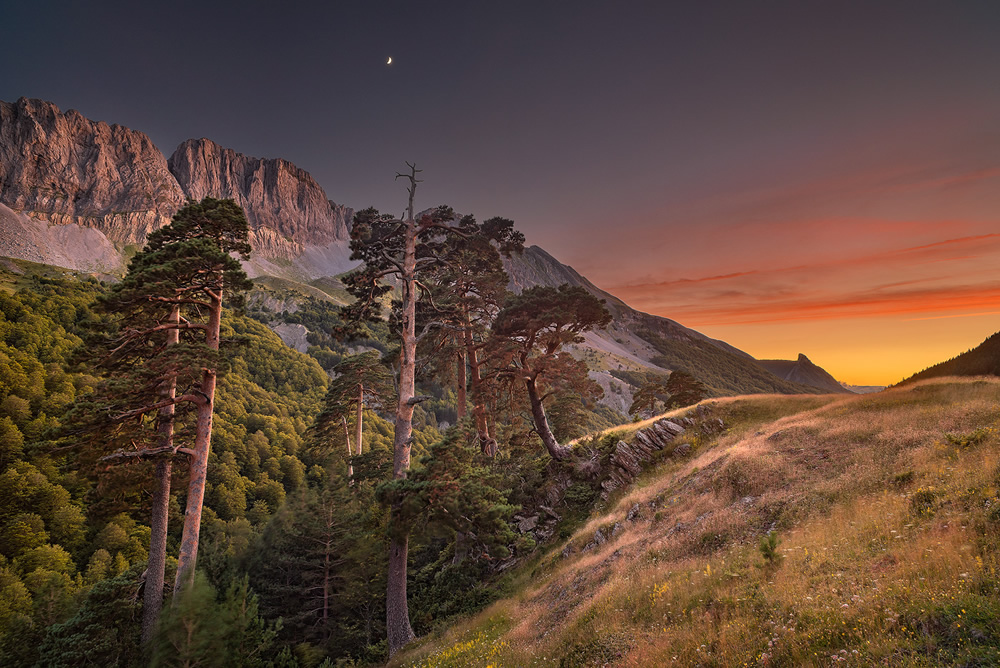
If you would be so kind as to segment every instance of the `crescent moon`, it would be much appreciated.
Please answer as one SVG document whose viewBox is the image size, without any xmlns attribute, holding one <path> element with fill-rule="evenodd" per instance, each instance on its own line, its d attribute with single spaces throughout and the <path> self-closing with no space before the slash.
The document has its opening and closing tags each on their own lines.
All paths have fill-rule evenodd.
<svg viewBox="0 0 1000 668">
<path fill-rule="evenodd" d="M 392 63 L 392 57 L 388 57 L 386 64 L 389 65 L 393 64 Z"/>
</svg>

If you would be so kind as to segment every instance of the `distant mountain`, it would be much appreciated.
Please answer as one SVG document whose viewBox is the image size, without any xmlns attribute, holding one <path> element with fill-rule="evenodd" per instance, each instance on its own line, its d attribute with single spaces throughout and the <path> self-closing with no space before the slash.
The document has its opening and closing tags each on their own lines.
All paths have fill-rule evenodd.
<svg viewBox="0 0 1000 668">
<path fill-rule="evenodd" d="M 800 353 L 797 360 L 759 360 L 758 363 L 773 374 L 782 379 L 815 387 L 829 393 L 855 393 L 846 388 L 830 374 L 820 367 L 811 362 L 806 355 Z"/>
<path fill-rule="evenodd" d="M 631 400 L 631 385 L 617 377 L 615 372 L 637 370 L 663 373 L 683 368 L 706 384 L 713 395 L 768 393 L 799 394 L 820 392 L 815 386 L 780 378 L 760 366 L 752 356 L 722 341 L 714 339 L 669 319 L 637 311 L 618 298 L 600 289 L 572 268 L 559 262 L 538 246 L 533 246 L 504 262 L 511 279 L 511 289 L 517 292 L 533 285 L 557 286 L 566 283 L 582 287 L 605 301 L 615 319 L 607 329 L 588 333 L 580 348 L 592 351 L 588 362 L 593 370 L 592 375 L 606 388 L 606 401 L 617 401 L 616 408 L 625 413 Z"/>
<path fill-rule="evenodd" d="M 885 386 L 871 386 L 867 385 L 863 386 L 853 385 L 847 383 L 841 382 L 841 385 L 846 389 L 855 394 L 869 394 L 879 392 L 887 388 Z"/>
<path fill-rule="evenodd" d="M 980 345 L 947 361 L 935 365 L 901 381 L 899 385 L 910 383 L 931 378 L 950 376 L 1000 376 L 1000 331 L 988 338 Z"/>
<path fill-rule="evenodd" d="M 188 198 L 232 198 L 246 210 L 254 253 L 246 269 L 267 284 L 300 285 L 299 295 L 326 294 L 335 302 L 343 298 L 343 288 L 332 277 L 351 269 L 348 229 L 354 210 L 331 201 L 311 175 L 286 160 L 249 157 L 204 138 L 184 141 L 167 160 L 145 134 L 117 125 L 91 121 L 75 111 L 62 112 L 50 102 L 23 98 L 14 103 L 0 102 L 0 255 L 92 272 L 121 273 L 129 256 L 141 247 L 148 233 L 166 224 Z M 630 373 L 658 374 L 682 368 L 696 375 L 716 395 L 752 393 L 816 393 L 817 388 L 773 375 L 743 351 L 667 319 L 636 311 L 534 245 L 506 263 L 515 292 L 532 285 L 578 284 L 605 301 L 615 320 L 606 330 L 589 333 L 575 354 L 586 359 L 607 394 L 605 401 L 624 413 L 631 399 Z"/>
</svg>

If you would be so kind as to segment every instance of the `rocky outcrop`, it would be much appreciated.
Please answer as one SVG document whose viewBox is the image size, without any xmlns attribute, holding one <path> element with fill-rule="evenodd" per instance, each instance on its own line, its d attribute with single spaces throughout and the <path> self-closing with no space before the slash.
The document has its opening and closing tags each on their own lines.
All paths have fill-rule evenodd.
<svg viewBox="0 0 1000 668">
<path fill-rule="evenodd" d="M 98 230 L 116 244 L 142 244 L 147 233 L 164 225 L 184 201 L 184 194 L 169 170 L 163 155 L 146 135 L 122 126 L 90 121 L 74 109 L 63 113 L 52 103 L 34 99 L 21 98 L 15 103 L 0 102 L 0 201 L 15 212 L 56 224 L 74 224 Z"/>
<path fill-rule="evenodd" d="M 619 441 L 610 457 L 610 470 L 608 476 L 601 484 L 603 498 L 607 499 L 612 492 L 630 485 L 641 472 L 647 462 L 653 459 L 655 453 L 669 447 L 676 437 L 685 431 L 686 427 L 681 420 L 663 419 L 644 429 L 636 431 L 631 442 Z M 688 417 L 683 420 L 692 423 Z"/>
<path fill-rule="evenodd" d="M 187 140 L 178 147 L 168 161 L 170 169 L 186 196 L 198 200 L 206 196 L 233 199 L 244 209 L 251 228 L 251 244 L 263 257 L 292 259 L 301 255 L 306 246 L 324 246 L 337 241 L 345 242 L 349 238 L 348 225 L 353 216 L 353 210 L 330 201 L 324 191 L 309 173 L 282 159 L 264 159 L 247 156 L 203 138 Z"/>
</svg>

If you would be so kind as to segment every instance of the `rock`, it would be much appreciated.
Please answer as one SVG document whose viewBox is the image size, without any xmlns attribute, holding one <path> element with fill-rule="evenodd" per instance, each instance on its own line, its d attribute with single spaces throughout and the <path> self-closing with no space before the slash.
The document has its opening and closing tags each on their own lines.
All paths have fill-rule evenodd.
<svg viewBox="0 0 1000 668">
<path fill-rule="evenodd" d="M 567 545 L 561 553 L 561 558 L 567 558 L 572 555 L 574 551 L 572 545 Z"/>
<path fill-rule="evenodd" d="M 674 436 L 677 436 L 685 431 L 685 427 L 681 424 L 670 419 L 664 419 L 656 423 L 657 426 L 669 432 Z"/>
<path fill-rule="evenodd" d="M 269 326 L 277 334 L 287 346 L 303 353 L 307 352 L 309 345 L 307 338 L 309 331 L 305 326 L 300 324 L 278 323 Z"/>
<path fill-rule="evenodd" d="M 674 457 L 678 457 L 678 458 L 687 456 L 691 452 L 692 446 L 688 443 L 682 443 L 675 448 L 671 454 Z"/>
<path fill-rule="evenodd" d="M 336 204 L 328 199 L 324 191 L 308 172 L 285 160 L 255 158 L 222 147 L 209 139 L 188 139 L 176 148 L 167 165 L 186 196 L 199 200 L 206 196 L 234 199 L 245 211 L 252 231 L 254 250 L 269 258 L 295 257 L 301 254 L 303 245 L 321 246 L 335 240 L 346 241 L 349 237 L 349 224 L 353 217 L 353 210 Z"/>
<path fill-rule="evenodd" d="M 88 120 L 74 109 L 63 114 L 53 103 L 21 97 L 16 103 L 0 102 L 0 201 L 14 211 L 59 225 L 75 224 L 100 230 L 110 241 L 124 245 L 143 243 L 148 233 L 166 224 L 185 201 L 185 195 L 170 171 L 163 155 L 145 134 L 121 126 Z"/>
<path fill-rule="evenodd" d="M 641 512 L 639 503 L 637 503 L 631 507 L 626 516 L 626 521 L 632 522 L 639 517 Z"/>
<path fill-rule="evenodd" d="M 526 533 L 533 530 L 538 525 L 539 515 L 534 515 L 521 519 L 518 523 L 518 530 L 522 533 Z"/>
<path fill-rule="evenodd" d="M 601 545 L 607 542 L 607 538 L 601 528 L 596 530 L 592 541 L 598 545 Z"/>
<path fill-rule="evenodd" d="M 611 531 L 611 537 L 615 537 L 616 536 L 621 532 L 622 528 L 621 524 L 618 522 L 616 522 L 613 527 Z"/>
<path fill-rule="evenodd" d="M 541 510 L 552 518 L 557 521 L 562 519 L 559 514 L 549 507 L 544 505 L 540 505 L 539 508 Z"/>
</svg>

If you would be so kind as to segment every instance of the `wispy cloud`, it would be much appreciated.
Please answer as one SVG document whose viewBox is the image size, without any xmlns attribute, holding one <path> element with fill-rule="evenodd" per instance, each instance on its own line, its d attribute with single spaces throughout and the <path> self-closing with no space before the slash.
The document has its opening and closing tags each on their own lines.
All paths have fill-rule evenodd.
<svg viewBox="0 0 1000 668">
<path fill-rule="evenodd" d="M 971 311 L 984 312 L 1000 307 L 1000 282 L 995 282 L 993 269 L 1000 258 L 1000 234 L 992 233 L 953 238 L 809 264 L 792 264 L 757 270 L 712 274 L 700 277 L 629 283 L 612 287 L 611 291 L 636 307 L 670 316 L 692 326 L 727 324 L 856 318 L 912 316 L 927 318 Z"/>
</svg>

